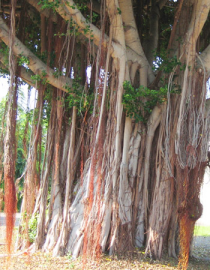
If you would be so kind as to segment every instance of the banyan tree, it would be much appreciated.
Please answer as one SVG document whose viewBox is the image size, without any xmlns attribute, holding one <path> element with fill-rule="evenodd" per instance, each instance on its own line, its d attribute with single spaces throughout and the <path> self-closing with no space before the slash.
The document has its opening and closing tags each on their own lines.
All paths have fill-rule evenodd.
<svg viewBox="0 0 210 270">
<path fill-rule="evenodd" d="M 94 0 L 90 1 L 54 0 L 2 0 L 0 10 L 0 50 L 1 72 L 10 74 L 10 84 L 7 111 L 4 150 L 5 207 L 7 215 L 7 240 L 11 242 L 11 232 L 16 206 L 14 170 L 16 157 L 15 129 L 18 86 L 24 82 L 36 88 L 38 93 L 32 124 L 26 126 L 25 133 L 30 126 L 31 132 L 30 141 L 24 144 L 26 165 L 23 173 L 24 187 L 21 211 L 22 215 L 16 248 L 22 249 L 30 247 L 30 219 L 37 219 L 36 235 L 33 245 L 34 250 L 52 251 L 54 255 L 63 255 L 70 252 L 74 258 L 81 255 L 97 257 L 103 252 L 113 253 L 130 251 L 135 247 L 145 247 L 146 254 L 155 258 L 160 258 L 165 248 L 170 256 L 179 257 L 183 268 L 187 267 L 191 240 L 195 223 L 202 213 L 202 206 L 199 199 L 201 185 L 208 158 L 209 124 L 210 119 L 207 99 L 207 82 L 210 75 L 210 0 L 141 0 Z M 47 122 L 47 132 L 42 153 L 41 149 L 43 116 Z"/>
</svg>

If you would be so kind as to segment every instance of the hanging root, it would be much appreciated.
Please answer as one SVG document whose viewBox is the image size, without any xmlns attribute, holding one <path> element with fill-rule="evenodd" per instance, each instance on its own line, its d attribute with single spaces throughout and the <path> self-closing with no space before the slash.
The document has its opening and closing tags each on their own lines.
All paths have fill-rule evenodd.
<svg viewBox="0 0 210 270">
<path fill-rule="evenodd" d="M 5 204 L 6 222 L 6 238 L 7 250 L 10 255 L 11 251 L 12 243 L 12 238 L 13 230 L 15 223 L 16 204 L 16 196 L 15 185 L 13 179 L 5 176 Z"/>
<path fill-rule="evenodd" d="M 11 254 L 12 240 L 13 229 L 15 224 L 16 202 L 16 194 L 14 181 L 15 167 L 15 160 L 16 156 L 14 147 L 16 147 L 15 142 L 16 115 L 17 101 L 17 88 L 15 85 L 15 79 L 16 65 L 13 53 L 13 47 L 15 35 L 15 13 L 16 1 L 14 0 L 10 3 L 12 4 L 11 17 L 10 41 L 9 62 L 10 80 L 8 108 L 7 119 L 7 128 L 5 141 L 4 156 L 4 169 L 5 191 L 5 202 L 6 224 L 6 238 L 7 250 L 9 255 Z"/>
</svg>

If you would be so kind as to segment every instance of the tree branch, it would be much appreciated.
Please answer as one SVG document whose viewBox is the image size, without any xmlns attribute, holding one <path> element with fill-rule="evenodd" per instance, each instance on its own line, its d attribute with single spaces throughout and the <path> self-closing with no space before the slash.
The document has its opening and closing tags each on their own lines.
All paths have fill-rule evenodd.
<svg viewBox="0 0 210 270">
<path fill-rule="evenodd" d="M 60 76 L 57 78 L 54 77 L 54 70 L 49 67 L 45 64 L 37 57 L 21 42 L 20 42 L 18 38 L 15 38 L 14 47 L 13 49 L 16 56 L 22 55 L 28 58 L 29 62 L 28 66 L 34 73 L 39 75 L 45 79 L 47 79 L 47 82 L 55 87 L 64 91 L 67 92 L 66 88 L 64 87 L 67 85 L 71 86 L 72 84 L 72 80 L 63 76 Z M 8 46 L 9 46 L 9 30 L 7 26 L 4 22 L 2 18 L 0 18 L 0 37 L 4 43 Z"/>
<path fill-rule="evenodd" d="M 31 76 L 35 74 L 30 70 L 28 70 L 22 66 L 20 68 L 20 73 L 19 75 L 21 79 L 33 87 L 35 87 L 35 85 L 32 80 L 31 77 Z M 9 73 L 8 62 L 8 58 L 1 52 L 0 53 L 0 67 L 4 69 L 8 70 L 8 74 Z"/>
<path fill-rule="evenodd" d="M 178 4 L 178 7 L 176 12 L 173 26 L 170 37 L 167 49 L 169 49 L 167 50 L 171 49 L 171 45 L 174 39 L 174 38 L 176 31 L 176 27 L 179 20 L 182 8 L 182 7 L 184 0 L 180 0 Z"/>
<path fill-rule="evenodd" d="M 206 103 L 205 106 L 206 104 L 205 108 L 205 112 L 206 116 L 209 114 L 210 110 L 210 98 L 208 99 L 206 99 Z"/>
<path fill-rule="evenodd" d="M 138 54 L 144 56 L 143 48 L 142 48 L 135 20 L 133 12 L 132 1 L 130 0 L 119 0 L 119 3 L 122 14 L 122 19 L 124 24 L 125 38 L 127 47 L 128 46 L 134 51 Z"/>
<path fill-rule="evenodd" d="M 71 15 L 73 19 L 77 24 L 79 27 L 79 31 L 88 38 L 90 37 L 90 33 L 83 32 L 85 31 L 83 30 L 89 28 L 91 33 L 92 35 L 93 33 L 93 39 L 94 43 L 98 46 L 99 45 L 101 32 L 98 28 L 89 22 L 87 22 L 83 15 L 81 13 L 77 8 L 72 8 L 70 7 L 75 7 L 74 1 L 70 0 L 63 0 L 65 3 L 66 7 Z M 131 48 L 127 47 L 126 49 L 127 53 L 127 60 L 128 60 L 139 63 L 140 66 L 148 66 L 148 70 L 149 75 L 148 79 L 150 84 L 154 79 L 155 77 L 150 65 L 149 64 L 144 54 L 140 55 L 133 51 Z M 120 58 L 124 52 L 123 48 L 116 42 L 112 41 L 111 56 Z M 102 44 L 106 49 L 109 41 L 109 37 L 106 35 L 104 35 L 104 40 Z M 57 8 L 57 12 L 64 18 L 64 12 L 60 13 L 58 9 Z M 67 19 L 67 15 L 65 15 L 65 19 Z"/>
<path fill-rule="evenodd" d="M 135 20 L 133 12 L 132 1 L 130 0 L 120 0 L 119 2 L 120 8 L 122 12 L 122 19 L 124 24 L 125 38 L 127 49 L 127 58 L 133 62 L 137 62 L 142 67 L 140 68 L 147 67 L 148 76 L 148 80 L 150 84 L 155 78 L 154 74 L 150 65 L 144 53 L 139 36 L 137 29 Z M 133 56 L 135 52 L 136 56 Z M 137 59 L 139 60 L 135 61 L 135 58 Z"/>
<path fill-rule="evenodd" d="M 27 0 L 27 2 L 31 5 L 41 14 L 48 18 L 50 17 L 53 22 L 57 22 L 57 15 L 49 9 L 42 9 L 40 3 L 39 5 L 39 0 Z"/>
<path fill-rule="evenodd" d="M 150 84 L 154 81 L 155 77 L 151 67 L 148 62 L 145 56 L 140 55 L 135 52 L 128 47 L 127 48 L 127 59 L 133 62 L 134 63 L 138 63 L 141 67 L 142 68 L 147 66 L 148 68 L 148 83 Z"/>
<path fill-rule="evenodd" d="M 92 0 L 91 2 L 92 2 L 92 6 L 91 7 L 91 3 L 86 3 L 88 4 L 87 5 L 90 10 L 92 8 L 92 12 L 93 11 L 99 14 L 100 14 L 100 3 L 96 0 Z"/>
<path fill-rule="evenodd" d="M 90 37 L 90 33 L 94 35 L 91 38 L 96 46 L 98 46 L 100 42 L 101 31 L 94 25 L 87 21 L 86 19 L 76 7 L 74 1 L 69 0 L 63 0 L 64 4 L 65 5 L 59 5 L 59 7 L 55 8 L 58 13 L 64 20 L 68 21 L 71 17 L 72 15 L 72 18 L 79 27 L 78 31 L 84 36 L 89 39 Z M 141 66 L 148 66 L 148 80 L 150 84 L 153 81 L 155 77 L 151 67 L 148 62 L 144 54 L 143 55 L 139 54 L 132 49 L 128 46 L 126 49 L 127 53 L 127 60 L 129 61 L 136 62 Z M 114 57 L 121 57 L 122 53 L 125 53 L 124 52 L 119 44 L 113 41 L 112 40 L 111 56 Z M 104 34 L 104 37 L 102 45 L 106 49 L 109 41 L 109 37 L 108 36 Z M 38 11 L 42 8 L 37 4 L 33 6 L 38 9 Z M 84 31 L 84 29 L 89 29 L 89 31 Z M 36 0 L 34 0 L 34 2 L 39 2 Z M 48 1 L 53 2 L 53 0 Z M 74 7 L 74 9 L 72 8 L 70 7 Z M 31 1 L 33 0 L 28 0 Z"/>
<path fill-rule="evenodd" d="M 208 79 L 210 76 L 210 43 L 207 48 L 204 50 L 200 56 L 200 58 L 202 62 L 201 63 L 198 59 L 198 66 L 201 68 L 203 68 L 204 65 L 207 77 Z"/>
<path fill-rule="evenodd" d="M 65 6 L 72 18 L 75 22 L 79 28 L 78 31 L 81 33 L 89 39 L 89 38 L 93 39 L 94 43 L 98 46 L 99 46 L 101 37 L 101 32 L 97 27 L 87 20 L 77 8 L 75 3 L 71 0 L 62 0 L 62 2 Z M 70 19 L 67 14 L 61 13 L 60 7 L 58 8 L 56 8 L 56 11 L 64 18 L 65 16 L 65 19 Z M 107 47 L 109 40 L 108 36 L 104 36 L 104 40 L 102 44 L 103 47 L 107 48 Z M 114 51 L 112 47 L 111 55 Z M 112 41 L 112 46 L 113 47 L 113 45 L 114 45 Z M 49 0 L 51 1 L 53 0 Z"/>
<path fill-rule="evenodd" d="M 196 41 L 197 41 L 198 37 L 199 36 L 204 25 L 207 19 L 210 7 L 210 1 L 208 0 L 201 0 L 199 1 L 195 1 L 194 5 L 193 10 L 191 21 L 189 26 L 188 31 L 186 35 L 186 42 L 190 44 Z"/>
<path fill-rule="evenodd" d="M 168 0 L 159 0 L 158 3 L 160 9 L 162 9 L 165 5 Z"/>
</svg>

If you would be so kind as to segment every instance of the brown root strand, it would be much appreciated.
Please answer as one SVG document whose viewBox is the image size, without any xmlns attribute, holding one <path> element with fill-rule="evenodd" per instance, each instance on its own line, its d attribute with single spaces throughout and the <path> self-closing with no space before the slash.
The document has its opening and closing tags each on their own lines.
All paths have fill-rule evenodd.
<svg viewBox="0 0 210 270">
<path fill-rule="evenodd" d="M 13 230 L 15 223 L 16 204 L 16 194 L 15 185 L 12 178 L 5 176 L 5 204 L 6 222 L 6 237 L 7 251 L 10 255 L 11 254 L 12 244 L 12 240 Z"/>
</svg>

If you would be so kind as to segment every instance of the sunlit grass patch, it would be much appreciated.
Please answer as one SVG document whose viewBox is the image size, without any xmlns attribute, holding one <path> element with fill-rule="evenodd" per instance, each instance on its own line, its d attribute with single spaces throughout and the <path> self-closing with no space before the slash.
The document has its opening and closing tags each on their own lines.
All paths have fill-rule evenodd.
<svg viewBox="0 0 210 270">
<path fill-rule="evenodd" d="M 200 226 L 196 225 L 194 231 L 194 235 L 197 236 L 210 236 L 210 226 Z"/>
</svg>

